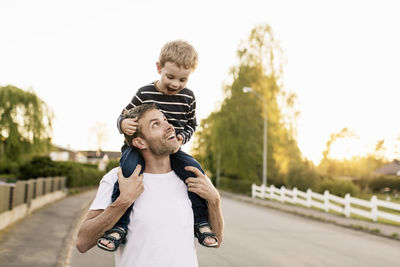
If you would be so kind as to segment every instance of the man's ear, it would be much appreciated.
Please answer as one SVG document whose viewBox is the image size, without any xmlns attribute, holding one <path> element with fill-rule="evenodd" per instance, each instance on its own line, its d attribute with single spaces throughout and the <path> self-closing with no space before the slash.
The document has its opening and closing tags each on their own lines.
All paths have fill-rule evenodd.
<svg viewBox="0 0 400 267">
<path fill-rule="evenodd" d="M 137 148 L 142 150 L 147 148 L 147 144 L 145 140 L 139 137 L 135 137 L 137 138 L 132 139 L 132 145 Z"/>
</svg>

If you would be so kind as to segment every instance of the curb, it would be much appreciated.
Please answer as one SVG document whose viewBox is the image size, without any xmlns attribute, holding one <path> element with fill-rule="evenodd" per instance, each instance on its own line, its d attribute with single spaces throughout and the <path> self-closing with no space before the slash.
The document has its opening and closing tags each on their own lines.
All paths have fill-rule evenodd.
<svg viewBox="0 0 400 267">
<path fill-rule="evenodd" d="M 75 242 L 75 238 L 79 229 L 78 227 L 83 220 L 84 216 L 93 200 L 93 198 L 90 198 L 90 199 L 82 204 L 78 213 L 75 219 L 70 226 L 68 230 L 68 232 L 64 238 L 63 242 L 65 245 L 61 251 L 60 251 L 58 256 L 57 259 L 56 267 L 65 267 L 70 266 L 70 263 L 69 263 L 73 247 L 74 247 Z M 86 192 L 82 192 L 79 194 L 84 194 L 90 192 L 88 191 L 84 191 Z"/>
</svg>

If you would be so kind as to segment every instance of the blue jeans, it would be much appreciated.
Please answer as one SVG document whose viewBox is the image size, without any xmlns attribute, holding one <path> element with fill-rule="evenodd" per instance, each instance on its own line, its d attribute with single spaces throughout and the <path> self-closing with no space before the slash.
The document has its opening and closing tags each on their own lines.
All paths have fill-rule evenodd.
<svg viewBox="0 0 400 267">
<path fill-rule="evenodd" d="M 204 175 L 204 172 L 199 163 L 191 156 L 181 150 L 170 155 L 171 166 L 175 173 L 184 181 L 190 177 L 197 177 L 194 173 L 185 170 L 185 166 L 192 166 L 198 168 Z M 122 149 L 122 153 L 120 161 L 120 165 L 124 177 L 130 177 L 134 170 L 139 163 L 142 167 L 141 174 L 145 168 L 145 164 L 142 155 L 134 149 L 125 145 Z M 209 221 L 208 220 L 208 209 L 206 201 L 195 193 L 188 191 L 188 196 L 192 203 L 192 207 L 194 215 L 194 220 L 195 224 Z M 126 230 L 130 221 L 129 217 L 133 207 L 134 202 L 126 211 L 116 224 L 115 226 L 120 227 Z M 120 194 L 118 180 L 114 185 L 112 197 L 112 203 L 116 200 Z"/>
</svg>

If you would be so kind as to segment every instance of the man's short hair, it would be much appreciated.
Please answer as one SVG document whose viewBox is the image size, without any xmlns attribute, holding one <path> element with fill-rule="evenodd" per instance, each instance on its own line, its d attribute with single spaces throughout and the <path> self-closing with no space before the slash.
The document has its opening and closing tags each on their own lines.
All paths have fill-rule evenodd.
<svg viewBox="0 0 400 267">
<path fill-rule="evenodd" d="M 143 115 L 149 111 L 154 109 L 158 109 L 156 105 L 157 104 L 152 103 L 150 104 L 144 104 L 140 105 L 128 110 L 125 110 L 122 114 L 124 118 L 138 118 L 138 122 Z M 142 133 L 141 132 L 141 128 L 139 124 L 136 131 L 133 135 L 128 135 L 124 133 L 125 141 L 127 145 L 132 147 L 132 140 L 137 137 L 144 137 Z"/>
<path fill-rule="evenodd" d="M 183 67 L 187 69 L 191 68 L 193 72 L 196 68 L 198 63 L 198 54 L 194 47 L 186 41 L 182 40 L 174 40 L 176 41 L 171 41 L 165 44 L 162 48 L 160 52 L 159 59 L 159 63 L 161 67 L 164 67 L 166 62 L 170 62 L 175 63 L 179 67 Z"/>
</svg>

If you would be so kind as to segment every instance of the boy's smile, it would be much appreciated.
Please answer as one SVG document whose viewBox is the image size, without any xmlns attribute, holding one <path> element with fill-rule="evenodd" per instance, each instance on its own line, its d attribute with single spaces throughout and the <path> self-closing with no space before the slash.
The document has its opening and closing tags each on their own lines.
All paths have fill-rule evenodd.
<svg viewBox="0 0 400 267">
<path fill-rule="evenodd" d="M 186 84 L 191 73 L 193 69 L 187 69 L 183 67 L 178 67 L 175 63 L 169 62 L 165 63 L 164 67 L 161 67 L 158 62 L 156 63 L 158 72 L 161 76 L 159 81 L 156 82 L 156 88 L 164 94 L 169 95 L 174 95 L 178 93 L 185 88 Z"/>
</svg>

